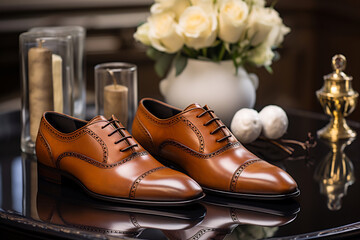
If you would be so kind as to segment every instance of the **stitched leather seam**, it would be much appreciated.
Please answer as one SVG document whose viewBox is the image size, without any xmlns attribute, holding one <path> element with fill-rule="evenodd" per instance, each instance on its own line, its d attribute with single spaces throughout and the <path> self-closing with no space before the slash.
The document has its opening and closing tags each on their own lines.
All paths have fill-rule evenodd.
<svg viewBox="0 0 360 240">
<path fill-rule="evenodd" d="M 69 142 L 73 141 L 77 139 L 81 136 L 85 134 L 85 132 L 84 130 L 78 131 L 71 135 L 65 136 L 64 136 L 60 134 L 56 131 L 44 120 L 42 123 L 44 125 L 51 135 L 56 136 L 58 139 L 57 140 L 65 142 Z"/>
<path fill-rule="evenodd" d="M 103 163 L 106 163 L 108 158 L 108 150 L 107 146 L 103 140 L 95 133 L 91 130 L 87 128 L 86 127 L 83 131 L 87 133 L 95 139 L 101 146 L 103 150 Z"/>
<path fill-rule="evenodd" d="M 52 135 L 57 137 L 58 138 L 57 140 L 64 142 L 69 142 L 73 141 L 77 139 L 81 136 L 87 133 L 88 134 L 96 140 L 101 146 L 103 150 L 103 162 L 105 162 L 106 164 L 108 157 L 108 149 L 104 141 L 96 134 L 91 130 L 87 128 L 85 128 L 80 131 L 79 131 L 72 135 L 68 136 L 64 136 L 56 132 L 46 121 L 42 121 L 42 122 L 47 129 Z"/>
<path fill-rule="evenodd" d="M 161 122 L 157 120 L 148 114 L 145 109 L 144 109 L 140 107 L 139 109 L 143 112 L 144 116 L 147 118 L 151 121 L 159 125 L 172 125 L 178 122 L 179 122 L 179 118 L 175 118 L 170 120 L 171 121 L 166 121 L 162 122 L 161 120 Z"/>
<path fill-rule="evenodd" d="M 139 126 L 139 127 L 144 134 L 149 138 L 151 145 L 153 148 L 153 149 L 155 148 L 152 137 L 151 136 L 147 129 L 145 128 L 139 119 L 138 115 L 136 115 L 135 119 Z"/>
<path fill-rule="evenodd" d="M 197 127 L 191 122 L 189 120 L 182 116 L 180 116 L 179 119 L 181 120 L 190 127 L 195 134 L 196 134 L 200 144 L 200 147 L 199 152 L 203 153 L 204 151 L 204 139 L 201 133 Z"/>
<path fill-rule="evenodd" d="M 164 141 L 159 147 L 159 151 L 160 151 L 165 147 L 168 145 L 174 146 L 181 149 L 187 153 L 191 155 L 199 158 L 206 159 L 214 157 L 221 154 L 222 153 L 229 149 L 234 148 L 240 145 L 240 143 L 238 142 L 234 143 L 230 143 L 218 150 L 214 152 L 207 154 L 202 154 L 195 151 L 177 142 L 173 141 Z"/>
<path fill-rule="evenodd" d="M 130 199 L 134 199 L 135 198 L 135 194 L 138 186 L 143 179 L 150 174 L 158 170 L 166 168 L 165 166 L 160 166 L 162 167 L 158 167 L 150 170 L 144 173 L 135 180 L 132 185 L 130 190 L 129 197 Z"/>
<path fill-rule="evenodd" d="M 76 228 L 92 232 L 103 233 L 122 234 L 131 234 L 135 236 L 135 234 L 138 234 L 138 232 L 132 231 L 122 231 L 107 229 L 98 227 L 88 226 L 81 225 L 77 224 L 66 224 L 72 226 L 72 227 L 76 227 Z"/>
<path fill-rule="evenodd" d="M 229 233 L 229 230 L 225 229 L 209 228 L 205 228 L 200 230 L 191 237 L 186 240 L 197 240 L 201 238 L 205 233 L 210 232 L 216 232 L 225 233 Z"/>
<path fill-rule="evenodd" d="M 239 221 L 236 213 L 236 209 L 232 208 L 230 210 L 230 215 L 233 222 L 238 223 Z"/>
<path fill-rule="evenodd" d="M 131 221 L 135 227 L 140 228 L 141 227 L 136 218 L 133 214 L 129 214 L 131 215 L 129 216 Z"/>
<path fill-rule="evenodd" d="M 110 164 L 99 162 L 93 159 L 81 154 L 73 152 L 65 152 L 60 155 L 57 159 L 56 164 L 57 168 L 61 167 L 60 166 L 60 162 L 63 158 L 68 157 L 73 157 L 89 163 L 97 167 L 105 169 L 109 169 L 123 164 L 137 157 L 147 155 L 148 153 L 144 151 L 145 152 L 134 153 L 120 161 L 116 163 Z"/>
<path fill-rule="evenodd" d="M 245 169 L 247 167 L 257 162 L 261 161 L 263 160 L 256 158 L 258 159 L 251 159 L 247 161 L 238 168 L 234 174 L 231 181 L 230 186 L 230 190 L 231 192 L 235 192 L 236 191 L 236 187 L 237 181 L 241 174 Z"/>
<path fill-rule="evenodd" d="M 54 160 L 53 157 L 52 152 L 48 143 L 44 137 L 41 131 L 39 131 L 39 138 L 40 140 L 43 144 L 47 150 L 47 152 L 52 163 L 53 164 L 54 164 Z"/>
</svg>

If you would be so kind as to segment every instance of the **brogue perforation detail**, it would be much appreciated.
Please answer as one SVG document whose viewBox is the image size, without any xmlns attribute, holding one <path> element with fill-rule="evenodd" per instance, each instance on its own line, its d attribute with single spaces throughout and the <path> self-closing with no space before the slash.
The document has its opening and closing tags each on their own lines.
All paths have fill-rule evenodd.
<svg viewBox="0 0 360 240">
<path fill-rule="evenodd" d="M 186 239 L 189 240 L 197 240 L 201 238 L 205 233 L 210 232 L 218 232 L 223 233 L 225 234 L 230 232 L 229 230 L 213 228 L 206 228 L 199 230 L 197 233 L 190 238 Z"/>
<path fill-rule="evenodd" d="M 236 209 L 232 208 L 230 210 L 230 215 L 233 222 L 238 223 L 239 223 L 239 221 L 236 213 Z"/>
<path fill-rule="evenodd" d="M 137 115 L 135 117 L 135 121 L 136 121 L 138 125 L 141 130 L 149 139 L 152 147 L 154 148 L 154 145 L 153 140 L 149 132 L 148 131 L 143 125 L 139 119 Z"/>
<path fill-rule="evenodd" d="M 147 118 L 151 121 L 159 125 L 171 125 L 176 123 L 180 121 L 180 119 L 178 118 L 174 118 L 169 121 L 165 121 L 163 122 L 159 121 L 148 115 L 148 114 L 145 109 L 140 108 L 138 108 L 142 111 L 146 118 Z"/>
<path fill-rule="evenodd" d="M 54 161 L 53 157 L 52 152 L 49 145 L 46 140 L 43 136 L 40 130 L 39 133 L 39 138 L 41 142 L 42 142 L 46 149 L 50 159 L 51 159 L 51 161 L 54 165 Z"/>
<path fill-rule="evenodd" d="M 81 154 L 73 152 L 65 152 L 60 155 L 57 159 L 56 164 L 57 168 L 61 167 L 60 166 L 60 162 L 63 158 L 68 157 L 73 157 L 89 163 L 97 167 L 107 169 L 113 168 L 123 164 L 137 157 L 141 156 L 148 155 L 148 153 L 144 151 L 145 152 L 136 152 L 127 157 L 120 161 L 116 163 L 110 164 L 99 162 L 93 159 Z"/>
<path fill-rule="evenodd" d="M 204 151 L 204 145 L 205 145 L 203 136 L 202 135 L 198 128 L 191 122 L 184 117 L 182 116 L 180 116 L 179 119 L 181 120 L 190 127 L 195 134 L 196 134 L 200 144 L 200 147 L 199 152 L 203 153 Z"/>
<path fill-rule="evenodd" d="M 214 157 L 226 151 L 226 150 L 240 146 L 240 144 L 239 142 L 233 143 L 229 143 L 220 149 L 216 151 L 209 154 L 202 154 L 195 151 L 177 142 L 171 141 L 164 141 L 159 147 L 159 151 L 161 151 L 165 146 L 170 145 L 177 147 L 183 150 L 187 153 L 191 155 L 199 158 L 206 159 Z"/>
<path fill-rule="evenodd" d="M 234 174 L 232 178 L 230 186 L 230 190 L 231 192 L 235 192 L 236 191 L 236 187 L 238 179 L 243 171 L 245 170 L 245 168 L 257 162 L 261 161 L 263 160 L 256 158 L 258 159 L 251 159 L 247 161 L 238 168 Z"/>
<path fill-rule="evenodd" d="M 95 139 L 101 146 L 103 150 L 103 162 L 106 163 L 108 158 L 108 149 L 104 141 L 95 133 L 91 130 L 87 128 L 86 127 L 83 131 L 87 133 Z"/>
<path fill-rule="evenodd" d="M 133 214 L 130 214 L 130 219 L 132 223 L 135 227 L 140 228 L 141 227 L 136 218 Z"/>
<path fill-rule="evenodd" d="M 105 234 L 130 234 L 134 236 L 138 234 L 138 232 L 134 231 L 126 231 L 112 230 L 98 227 L 88 226 L 76 224 L 69 224 L 70 226 L 75 227 L 79 229 L 91 232 L 93 232 Z"/>
<path fill-rule="evenodd" d="M 51 134 L 57 137 L 59 141 L 68 142 L 76 140 L 78 138 L 86 133 L 84 130 L 77 131 L 74 133 L 70 135 L 66 136 L 64 136 L 59 133 L 52 128 L 47 122 L 43 120 L 42 123 L 50 133 Z"/>
<path fill-rule="evenodd" d="M 158 170 L 163 169 L 168 167 L 162 166 L 160 167 L 158 167 L 150 170 L 144 173 L 135 180 L 132 185 L 130 190 L 129 197 L 130 199 L 134 199 L 135 198 L 135 194 L 138 186 L 143 179 L 150 174 Z"/>
</svg>

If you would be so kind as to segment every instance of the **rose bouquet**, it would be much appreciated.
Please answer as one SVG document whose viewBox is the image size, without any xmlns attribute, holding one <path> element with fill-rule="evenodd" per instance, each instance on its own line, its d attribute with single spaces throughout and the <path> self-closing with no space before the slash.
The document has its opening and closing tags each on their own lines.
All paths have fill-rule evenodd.
<svg viewBox="0 0 360 240">
<path fill-rule="evenodd" d="M 151 7 L 151 13 L 146 22 L 139 26 L 134 35 L 135 39 L 148 46 L 147 55 L 156 61 L 154 70 L 163 78 L 173 62 L 176 69 L 176 75 L 180 74 L 186 66 L 188 58 L 213 61 L 232 60 L 236 69 L 246 64 L 252 64 L 259 67 L 263 66 L 271 73 L 271 65 L 276 55 L 275 49 L 279 47 L 285 35 L 291 30 L 283 24 L 278 12 L 272 6 L 266 7 L 265 0 L 156 0 Z"/>
</svg>

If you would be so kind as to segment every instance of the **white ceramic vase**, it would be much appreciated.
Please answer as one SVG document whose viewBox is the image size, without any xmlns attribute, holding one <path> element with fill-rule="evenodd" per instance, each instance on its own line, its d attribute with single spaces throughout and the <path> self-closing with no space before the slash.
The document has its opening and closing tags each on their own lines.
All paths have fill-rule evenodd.
<svg viewBox="0 0 360 240">
<path fill-rule="evenodd" d="M 180 108 L 184 108 L 193 103 L 198 103 L 202 105 L 207 104 L 226 125 L 229 126 L 234 115 L 240 108 L 253 108 L 256 100 L 256 91 L 258 84 L 258 77 L 254 74 L 248 74 L 244 68 L 239 67 L 237 75 L 232 61 L 227 61 L 215 62 L 192 59 L 188 59 L 187 66 L 179 76 L 175 76 L 175 68 L 172 68 L 165 79 L 160 82 L 160 90 L 165 98 L 166 102 Z"/>
</svg>

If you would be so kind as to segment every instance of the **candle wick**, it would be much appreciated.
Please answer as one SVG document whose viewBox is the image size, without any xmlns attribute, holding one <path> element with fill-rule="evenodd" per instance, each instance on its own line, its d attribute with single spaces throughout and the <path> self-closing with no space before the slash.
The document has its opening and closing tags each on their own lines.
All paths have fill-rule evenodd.
<svg viewBox="0 0 360 240">
<path fill-rule="evenodd" d="M 107 71 L 111 76 L 113 80 L 115 90 L 117 87 L 117 82 L 113 71 L 109 69 L 107 69 Z"/>
<path fill-rule="evenodd" d="M 38 47 L 41 48 L 43 47 L 43 43 L 46 41 L 43 39 L 38 39 Z"/>
</svg>

